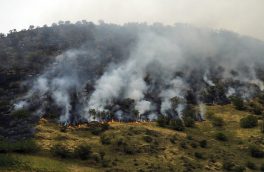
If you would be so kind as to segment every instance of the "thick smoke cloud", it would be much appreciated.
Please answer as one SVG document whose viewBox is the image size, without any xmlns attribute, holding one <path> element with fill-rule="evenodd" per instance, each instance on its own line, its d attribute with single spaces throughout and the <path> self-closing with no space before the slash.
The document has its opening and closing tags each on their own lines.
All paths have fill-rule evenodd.
<svg viewBox="0 0 264 172">
<path fill-rule="evenodd" d="M 252 97 L 259 91 L 263 90 L 263 81 L 259 75 L 264 59 L 264 43 L 250 38 L 241 36 L 231 32 L 197 28 L 187 25 L 179 25 L 173 26 L 129 24 L 124 26 L 102 24 L 95 27 L 96 31 L 93 35 L 95 39 L 89 42 L 78 49 L 68 51 L 56 57 L 55 61 L 34 81 L 34 86 L 16 107 L 20 108 L 26 106 L 31 108 L 41 115 L 57 109 L 61 122 L 73 122 L 77 120 L 108 120 L 112 118 L 120 120 L 131 120 L 154 119 L 160 114 L 164 114 L 181 117 L 186 105 L 192 103 L 198 105 L 202 118 L 206 111 L 204 103 L 219 103 L 228 102 L 228 98 L 233 95 L 241 96 L 246 99 Z M 214 96 L 210 95 L 213 89 Z M 100 113 L 95 117 L 94 113 Z"/>
</svg>

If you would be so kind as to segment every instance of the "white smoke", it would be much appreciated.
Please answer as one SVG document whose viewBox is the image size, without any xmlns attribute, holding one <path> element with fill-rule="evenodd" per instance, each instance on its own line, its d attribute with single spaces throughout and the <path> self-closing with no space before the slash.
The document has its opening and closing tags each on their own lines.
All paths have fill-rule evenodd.
<svg viewBox="0 0 264 172">
<path fill-rule="evenodd" d="M 86 107 L 87 116 L 89 116 L 89 109 L 103 110 L 107 104 L 112 102 L 113 99 L 118 98 L 130 98 L 135 100 L 137 105 L 135 108 L 142 114 L 150 108 L 143 99 L 144 99 L 144 95 L 148 88 L 144 80 L 149 68 L 153 71 L 152 66 L 154 64 L 158 64 L 160 68 L 156 68 L 156 72 L 160 72 L 155 77 L 164 76 L 163 80 L 170 80 L 172 76 L 170 76 L 178 65 L 177 59 L 181 58 L 179 50 L 175 48 L 175 44 L 165 37 L 160 37 L 159 35 L 152 33 L 145 33 L 147 34 L 140 35 L 140 39 L 136 47 L 132 51 L 131 55 L 125 63 L 120 65 L 116 68 L 111 69 L 105 72 L 101 78 L 96 82 L 95 90 L 91 96 L 89 100 L 87 108 Z M 166 49 L 163 49 L 163 46 L 166 46 Z"/>
<path fill-rule="evenodd" d="M 183 109 L 186 107 L 186 94 L 188 90 L 193 91 L 193 94 L 198 94 L 209 86 L 216 86 L 218 82 L 233 79 L 240 82 L 238 86 L 234 85 L 228 85 L 224 94 L 228 97 L 237 93 L 241 93 L 245 97 L 250 97 L 256 91 L 240 84 L 253 84 L 258 86 L 260 90 L 264 90 L 263 82 L 257 77 L 254 65 L 263 63 L 264 51 L 264 44 L 260 42 L 228 32 L 222 31 L 212 31 L 208 29 L 196 28 L 187 25 L 165 26 L 152 26 L 132 24 L 121 27 L 104 24 L 99 32 L 94 35 L 96 41 L 101 40 L 101 42 L 89 43 L 88 48 L 84 47 L 74 50 L 70 50 L 56 57 L 55 62 L 41 75 L 35 80 L 32 88 L 25 97 L 26 99 L 32 97 L 37 96 L 42 102 L 50 96 L 56 105 L 63 110 L 60 119 L 61 122 L 68 122 L 74 108 L 72 94 L 77 96 L 81 116 L 87 120 L 93 120 L 89 110 L 104 111 L 108 111 L 108 106 L 114 104 L 116 100 L 121 100 L 129 98 L 134 100 L 135 108 L 139 113 L 139 115 L 149 112 L 148 118 L 155 119 L 154 115 L 158 115 L 159 112 L 165 114 L 167 110 L 173 109 L 181 118 Z M 104 51 L 114 48 L 125 53 L 120 57 L 113 55 L 106 55 Z M 126 112 L 119 109 L 112 112 L 118 119 L 122 120 Z M 199 99 L 199 106 L 201 115 L 204 119 L 205 108 L 204 103 Z M 171 99 L 175 97 L 183 100 L 178 103 L 177 107 L 172 107 Z M 16 109 L 27 105 L 28 100 L 15 105 Z M 108 33 L 113 33 L 114 36 L 109 39 L 112 45 L 107 45 L 108 39 L 104 38 L 105 35 L 112 35 Z M 41 106 L 40 113 L 45 113 L 45 106 Z M 233 69 L 237 74 L 236 76 L 232 76 L 231 72 Z M 87 85 L 90 85 L 91 89 L 85 90 Z M 246 72 L 245 67 L 251 69 Z M 98 47 L 105 47 L 99 50 Z M 153 100 L 153 97 L 160 100 Z M 156 106 L 158 101 L 160 106 Z M 221 78 L 216 81 L 215 78 Z M 153 95 L 151 96 L 145 96 L 149 94 Z M 134 42 L 129 44 L 126 42 Z"/>
<path fill-rule="evenodd" d="M 140 100 L 142 101 L 137 102 L 135 106 L 135 108 L 139 111 L 139 115 L 140 114 L 146 113 L 145 112 L 150 110 L 151 108 L 151 102 L 144 100 Z"/>
<path fill-rule="evenodd" d="M 215 86 L 215 85 L 212 80 L 211 80 L 207 77 L 207 73 L 205 73 L 203 77 L 203 80 L 210 86 Z"/>
<path fill-rule="evenodd" d="M 200 103 L 199 106 L 199 110 L 202 120 L 206 119 L 205 118 L 206 110 L 206 106 L 202 103 Z"/>
<path fill-rule="evenodd" d="M 162 90 L 161 94 L 160 92 L 160 97 L 162 98 L 161 111 L 161 113 L 165 114 L 167 110 L 172 108 L 171 105 L 171 98 L 176 97 L 184 99 L 185 93 L 188 88 L 188 86 L 181 78 L 177 78 L 170 81 L 169 88 L 167 89 Z M 178 112 L 178 115 L 181 115 L 182 110 L 184 109 L 184 105 L 181 103 L 180 103 L 177 108 L 178 109 L 174 109 Z"/>
</svg>

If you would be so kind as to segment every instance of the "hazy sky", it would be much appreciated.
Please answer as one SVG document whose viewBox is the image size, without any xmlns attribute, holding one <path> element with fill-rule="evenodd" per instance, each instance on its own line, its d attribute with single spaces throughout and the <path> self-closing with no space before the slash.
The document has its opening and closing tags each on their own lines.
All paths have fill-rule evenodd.
<svg viewBox="0 0 264 172">
<path fill-rule="evenodd" d="M 84 19 L 95 22 L 99 20 L 103 20 L 107 23 L 116 23 L 120 24 L 128 22 L 146 22 L 150 23 L 157 22 L 161 22 L 166 24 L 183 23 L 187 23 L 214 28 L 231 30 L 245 35 L 249 35 L 264 40 L 264 0 L 0 0 L 0 32 L 6 33 L 10 30 L 15 28 L 19 30 L 26 28 L 30 25 L 41 26 L 45 24 L 49 25 L 60 20 L 69 20 L 73 22 Z"/>
</svg>

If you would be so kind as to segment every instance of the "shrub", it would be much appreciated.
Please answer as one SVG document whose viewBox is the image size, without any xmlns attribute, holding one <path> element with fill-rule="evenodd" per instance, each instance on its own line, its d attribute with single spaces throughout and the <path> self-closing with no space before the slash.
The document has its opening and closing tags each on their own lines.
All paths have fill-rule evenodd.
<svg viewBox="0 0 264 172">
<path fill-rule="evenodd" d="M 4 141 L 5 140 L 0 141 L 0 153 L 14 152 L 19 153 L 34 153 L 38 151 L 39 150 L 39 146 L 37 145 L 35 141 L 30 139 L 31 140 L 23 140 L 14 142 Z"/>
<path fill-rule="evenodd" d="M 235 164 L 231 161 L 224 161 L 223 164 L 222 168 L 225 170 L 230 171 L 235 167 Z"/>
<path fill-rule="evenodd" d="M 91 154 L 92 153 L 91 148 L 89 145 L 85 144 L 80 144 L 82 145 L 78 145 L 75 149 L 74 152 L 75 156 L 81 159 L 81 160 L 85 160 L 89 158 Z"/>
<path fill-rule="evenodd" d="M 227 171 L 241 172 L 245 171 L 245 167 L 240 165 L 236 165 L 234 162 L 230 161 L 227 161 L 227 160 L 223 162 L 223 164 L 222 168 Z"/>
<path fill-rule="evenodd" d="M 205 158 L 202 153 L 198 152 L 196 152 L 195 151 L 194 156 L 199 159 L 204 159 Z"/>
<path fill-rule="evenodd" d="M 262 165 L 261 163 L 260 170 L 262 172 L 264 172 L 264 162 Z"/>
<path fill-rule="evenodd" d="M 103 160 L 106 153 L 104 151 L 100 151 L 99 153 L 101 160 Z"/>
<path fill-rule="evenodd" d="M 101 164 L 102 162 L 102 167 L 109 167 L 110 165 L 110 161 L 108 160 L 102 160 Z"/>
<path fill-rule="evenodd" d="M 188 148 L 186 142 L 181 142 L 180 145 L 181 148 L 186 149 Z"/>
<path fill-rule="evenodd" d="M 0 111 L 4 111 L 9 109 L 9 102 L 7 101 L 0 100 Z M 1 92 L 1 88 L 0 87 L 0 92 Z M 0 94 L 1 94 L 1 93 L 0 93 Z"/>
<path fill-rule="evenodd" d="M 197 148 L 198 147 L 197 143 L 193 142 L 191 144 L 192 148 Z"/>
<path fill-rule="evenodd" d="M 11 113 L 13 114 L 10 114 L 16 118 L 21 119 L 27 118 L 32 114 L 30 112 L 24 109 L 21 109 L 17 110 Z"/>
<path fill-rule="evenodd" d="M 195 126 L 195 122 L 193 118 L 189 117 L 184 117 L 183 120 L 186 127 L 194 127 Z"/>
<path fill-rule="evenodd" d="M 99 154 L 97 153 L 95 153 L 91 155 L 90 158 L 91 159 L 95 161 L 96 163 L 100 162 L 101 159 Z"/>
<path fill-rule="evenodd" d="M 186 139 L 191 140 L 193 140 L 193 137 L 191 135 L 187 135 L 186 138 Z"/>
<path fill-rule="evenodd" d="M 232 97 L 231 100 L 233 104 L 237 110 L 245 110 L 246 109 L 244 103 L 243 99 L 239 97 Z"/>
<path fill-rule="evenodd" d="M 98 127 L 99 128 L 94 128 L 90 129 L 91 133 L 95 135 L 98 135 L 102 133 L 102 129 Z"/>
<path fill-rule="evenodd" d="M 13 144 L 9 144 L 11 145 L 11 149 L 15 152 L 20 153 L 34 153 L 38 151 L 39 149 L 39 147 L 34 140 L 23 140 L 21 141 L 16 142 Z"/>
<path fill-rule="evenodd" d="M 133 145 L 124 144 L 122 147 L 123 147 L 123 152 L 130 155 L 136 154 L 138 152 L 137 148 Z"/>
<path fill-rule="evenodd" d="M 264 133 L 264 121 L 263 119 L 260 125 L 260 129 L 261 133 Z"/>
<path fill-rule="evenodd" d="M 264 151 L 257 147 L 258 146 L 252 145 L 250 146 L 249 147 L 249 151 L 252 157 L 257 158 L 263 158 L 264 156 Z"/>
<path fill-rule="evenodd" d="M 237 172 L 241 172 L 245 171 L 245 167 L 240 165 L 236 165 L 235 168 L 234 166 L 232 171 Z"/>
<path fill-rule="evenodd" d="M 150 143 L 154 140 L 153 139 L 151 136 L 144 136 L 143 138 L 145 142 Z"/>
<path fill-rule="evenodd" d="M 213 118 L 212 116 L 212 125 L 216 127 L 222 127 L 224 125 L 224 121 L 223 118 L 214 116 Z"/>
<path fill-rule="evenodd" d="M 176 144 L 177 139 L 178 140 L 176 135 L 175 135 L 170 138 L 170 142 L 173 144 Z"/>
<path fill-rule="evenodd" d="M 213 116 L 214 118 L 215 116 L 213 112 L 207 112 L 206 115 L 207 119 L 212 120 Z"/>
<path fill-rule="evenodd" d="M 185 128 L 183 123 L 181 119 L 174 119 L 176 120 L 171 120 L 170 123 L 170 127 L 175 130 L 178 131 L 184 131 Z"/>
<path fill-rule="evenodd" d="M 255 116 L 251 115 L 249 115 L 246 117 L 241 119 L 240 122 L 240 127 L 245 128 L 252 128 L 257 126 L 258 124 L 258 120 Z"/>
<path fill-rule="evenodd" d="M 220 132 L 218 133 L 216 133 L 215 138 L 220 141 L 227 141 L 228 139 L 226 135 L 224 133 Z"/>
<path fill-rule="evenodd" d="M 91 133 L 95 135 L 98 135 L 107 130 L 111 127 L 110 126 L 108 123 L 102 123 L 94 121 L 93 121 L 89 123 L 88 124 L 88 131 L 89 129 Z"/>
<path fill-rule="evenodd" d="M 61 158 L 66 158 L 70 157 L 71 152 L 70 151 L 65 145 L 60 144 L 56 144 L 50 149 L 52 150 L 50 150 L 53 155 Z"/>
<path fill-rule="evenodd" d="M 110 126 L 109 123 L 105 122 L 103 123 L 102 123 L 101 127 L 103 131 L 109 130 Z"/>
<path fill-rule="evenodd" d="M 260 106 L 256 105 L 252 107 L 252 110 L 255 115 L 261 115 L 263 110 Z"/>
<path fill-rule="evenodd" d="M 201 140 L 200 142 L 199 140 L 200 147 L 205 148 L 206 148 L 208 144 L 207 141 L 208 140 Z"/>
<path fill-rule="evenodd" d="M 164 126 L 169 125 L 169 121 L 170 121 L 168 117 L 164 115 L 160 115 L 157 120 L 157 122 L 158 126 L 162 127 L 166 127 Z"/>
<path fill-rule="evenodd" d="M 257 170 L 257 167 L 255 163 L 250 161 L 249 160 L 246 164 L 247 167 L 252 170 Z"/>
<path fill-rule="evenodd" d="M 100 138 L 101 142 L 103 145 L 107 145 L 111 144 L 111 138 L 110 137 L 106 135 L 102 135 Z"/>
<path fill-rule="evenodd" d="M 7 154 L 0 154 L 0 167 L 5 168 L 6 168 L 18 165 L 19 163 L 20 162 L 13 157 Z"/>
</svg>

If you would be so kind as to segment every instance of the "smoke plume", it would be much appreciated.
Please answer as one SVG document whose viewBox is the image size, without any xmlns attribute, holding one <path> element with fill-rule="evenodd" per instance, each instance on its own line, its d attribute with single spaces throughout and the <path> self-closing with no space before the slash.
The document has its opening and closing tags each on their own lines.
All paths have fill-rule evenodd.
<svg viewBox="0 0 264 172">
<path fill-rule="evenodd" d="M 209 103 L 228 103 L 229 96 L 236 95 L 245 98 L 251 98 L 259 91 L 263 90 L 263 81 L 258 75 L 264 61 L 264 46 L 262 42 L 227 31 L 219 31 L 202 28 L 197 28 L 187 25 L 180 24 L 173 26 L 134 24 L 128 24 L 123 26 L 102 24 L 96 26 L 96 30 L 93 34 L 94 39 L 79 48 L 70 50 L 56 57 L 53 63 L 48 66 L 42 74 L 33 81 L 33 86 L 27 94 L 15 108 L 20 108 L 27 106 L 42 114 L 56 112 L 60 117 L 60 121 L 66 123 L 73 122 L 77 120 L 93 120 L 96 113 L 98 120 L 107 120 L 111 119 L 130 120 L 154 119 L 160 114 L 165 114 L 181 118 L 187 104 L 198 104 L 203 119 L 206 110 L 204 104 Z"/>
</svg>

